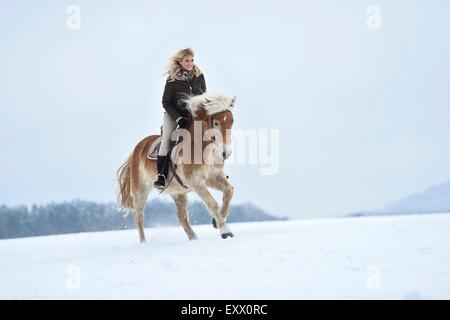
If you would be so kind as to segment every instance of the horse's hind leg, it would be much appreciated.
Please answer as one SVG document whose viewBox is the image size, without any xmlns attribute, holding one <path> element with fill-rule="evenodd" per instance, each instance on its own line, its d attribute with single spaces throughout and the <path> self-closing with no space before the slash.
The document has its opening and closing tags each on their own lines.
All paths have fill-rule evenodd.
<svg viewBox="0 0 450 320">
<path fill-rule="evenodd" d="M 151 188 L 147 186 L 140 186 L 140 190 L 139 190 L 135 193 L 136 195 L 137 196 L 133 197 L 133 202 L 135 210 L 135 223 L 139 233 L 140 242 L 144 242 L 146 241 L 145 237 L 144 228 L 144 210 L 147 199 L 150 192 Z"/>
<path fill-rule="evenodd" d="M 177 195 L 173 195 L 172 198 L 174 199 L 176 206 L 178 220 L 186 233 L 189 239 L 189 240 L 193 240 L 197 239 L 197 236 L 191 227 L 189 220 L 187 209 L 188 205 L 188 195 L 186 194 L 181 194 Z"/>
</svg>

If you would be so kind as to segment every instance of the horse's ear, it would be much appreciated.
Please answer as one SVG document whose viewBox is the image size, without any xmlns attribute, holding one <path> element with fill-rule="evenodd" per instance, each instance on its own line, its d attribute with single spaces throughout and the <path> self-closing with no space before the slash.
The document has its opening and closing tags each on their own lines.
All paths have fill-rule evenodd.
<svg viewBox="0 0 450 320">
<path fill-rule="evenodd" d="M 234 96 L 231 103 L 230 107 L 234 107 L 234 105 L 236 101 L 237 96 Z"/>
<path fill-rule="evenodd" d="M 202 120 L 206 117 L 206 113 L 204 109 L 203 108 L 199 108 L 201 109 L 197 110 L 196 115 L 196 119 L 201 120 Z"/>
</svg>

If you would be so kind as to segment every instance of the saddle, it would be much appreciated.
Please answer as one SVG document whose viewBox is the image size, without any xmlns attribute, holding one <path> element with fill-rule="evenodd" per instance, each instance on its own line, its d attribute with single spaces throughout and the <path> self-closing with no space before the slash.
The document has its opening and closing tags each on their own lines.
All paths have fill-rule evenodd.
<svg viewBox="0 0 450 320">
<path fill-rule="evenodd" d="M 147 155 L 147 159 L 152 160 L 156 160 L 158 155 L 161 143 L 162 138 L 160 135 L 151 145 L 148 150 Z M 171 141 L 171 144 L 169 150 L 170 157 L 169 158 L 172 163 L 176 163 L 178 159 L 181 154 L 181 144 L 177 144 L 173 141 Z"/>
<path fill-rule="evenodd" d="M 172 177 L 175 177 L 179 184 L 185 188 L 187 188 L 181 180 L 177 173 L 176 174 L 177 163 L 182 151 L 181 143 L 175 142 L 176 141 L 171 141 L 168 160 L 169 173 L 168 176 L 172 173 Z M 150 146 L 147 153 L 147 159 L 156 161 L 161 143 L 162 138 L 160 135 Z M 169 182 L 166 186 L 167 187 L 170 183 L 172 179 L 167 177 Z"/>
</svg>

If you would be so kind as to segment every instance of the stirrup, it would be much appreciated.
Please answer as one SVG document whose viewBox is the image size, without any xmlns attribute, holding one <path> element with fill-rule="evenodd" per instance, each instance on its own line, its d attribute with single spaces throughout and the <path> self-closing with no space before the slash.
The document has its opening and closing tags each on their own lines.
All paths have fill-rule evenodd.
<svg viewBox="0 0 450 320">
<path fill-rule="evenodd" d="M 164 189 L 166 186 L 166 178 L 163 174 L 159 174 L 157 175 L 158 179 L 154 182 L 153 186 L 159 189 Z M 164 178 L 163 179 L 163 183 L 165 184 L 160 184 L 161 180 L 160 182 L 160 177 Z"/>
</svg>

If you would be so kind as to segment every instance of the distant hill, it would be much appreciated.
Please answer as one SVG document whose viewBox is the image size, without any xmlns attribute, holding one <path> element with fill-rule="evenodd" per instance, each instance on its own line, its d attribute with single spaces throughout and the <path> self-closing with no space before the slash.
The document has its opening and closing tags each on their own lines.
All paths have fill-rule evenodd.
<svg viewBox="0 0 450 320">
<path fill-rule="evenodd" d="M 0 239 L 44 235 L 82 232 L 127 229 L 135 228 L 132 214 L 125 217 L 123 212 L 113 203 L 101 204 L 93 202 L 80 200 L 74 200 L 69 202 L 57 203 L 51 203 L 39 206 L 34 205 L 29 208 L 25 206 L 9 207 L 5 205 L 0 206 Z M 175 203 L 159 199 L 154 199 L 147 204 L 145 211 L 145 227 L 178 225 Z M 250 203 L 246 203 L 238 205 L 231 205 L 228 222 L 264 221 L 271 220 L 287 220 L 287 218 L 280 218 L 271 215 Z M 211 224 L 212 218 L 202 202 L 191 202 L 188 209 L 191 224 Z"/>
<path fill-rule="evenodd" d="M 356 212 L 349 215 L 351 216 L 383 215 L 407 214 L 416 213 L 422 214 L 444 212 L 450 212 L 450 181 L 433 186 L 422 192 L 416 193 L 402 199 L 393 202 L 381 209 L 372 211 Z"/>
</svg>

